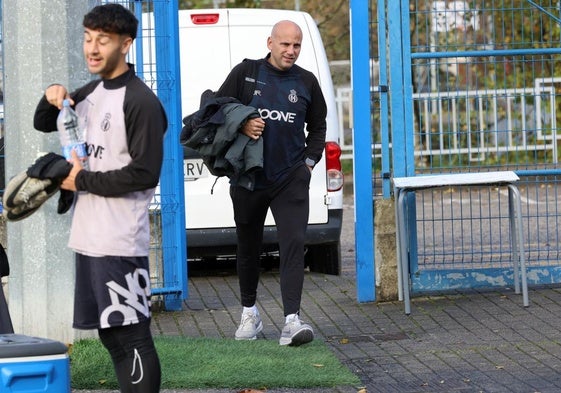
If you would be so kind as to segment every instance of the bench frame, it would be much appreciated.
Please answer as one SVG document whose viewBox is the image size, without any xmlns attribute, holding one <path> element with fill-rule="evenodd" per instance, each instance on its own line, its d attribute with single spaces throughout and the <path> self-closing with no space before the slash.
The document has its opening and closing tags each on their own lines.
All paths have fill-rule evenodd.
<svg viewBox="0 0 561 393">
<path fill-rule="evenodd" d="M 521 207 L 521 200 L 520 193 L 515 184 L 520 178 L 512 171 L 497 171 L 492 172 L 449 174 L 393 178 L 396 215 L 396 231 L 398 263 L 398 288 L 400 299 L 404 301 L 405 314 L 411 314 L 409 268 L 410 232 L 417 228 L 409 228 L 409 221 L 406 196 L 410 193 L 431 188 L 454 187 L 471 187 L 494 186 L 508 188 L 510 235 L 512 253 L 513 273 L 515 293 L 520 294 L 520 284 L 522 284 L 523 306 L 529 306 L 528 294 Z"/>
</svg>

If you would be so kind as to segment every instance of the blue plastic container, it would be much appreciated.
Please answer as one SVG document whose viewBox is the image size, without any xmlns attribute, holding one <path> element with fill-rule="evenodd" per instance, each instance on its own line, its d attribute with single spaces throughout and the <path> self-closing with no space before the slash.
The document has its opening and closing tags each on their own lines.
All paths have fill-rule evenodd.
<svg viewBox="0 0 561 393">
<path fill-rule="evenodd" d="M 47 339 L 15 334 L 0 335 L 0 393 L 70 393 L 70 369 L 67 348 L 63 343 Z"/>
</svg>

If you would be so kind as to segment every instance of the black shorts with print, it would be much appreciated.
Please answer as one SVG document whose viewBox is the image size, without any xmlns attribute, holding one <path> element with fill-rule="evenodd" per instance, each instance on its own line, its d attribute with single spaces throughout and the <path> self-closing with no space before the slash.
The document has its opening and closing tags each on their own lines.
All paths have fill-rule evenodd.
<svg viewBox="0 0 561 393">
<path fill-rule="evenodd" d="M 73 327 L 77 329 L 95 329 L 129 325 L 137 323 L 150 319 L 151 293 L 149 275 L 149 257 L 121 257 L 115 256 L 91 257 L 76 253 L 76 273 L 74 303 L 74 318 Z"/>
</svg>

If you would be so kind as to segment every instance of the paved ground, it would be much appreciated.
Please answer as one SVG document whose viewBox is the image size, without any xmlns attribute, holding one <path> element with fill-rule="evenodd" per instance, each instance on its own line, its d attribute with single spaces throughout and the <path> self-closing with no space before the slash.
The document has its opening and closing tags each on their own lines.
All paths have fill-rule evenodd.
<svg viewBox="0 0 561 393">
<path fill-rule="evenodd" d="M 397 393 L 445 392 L 524 393 L 546 393 L 561 392 L 561 288 L 530 288 L 530 307 L 524 309 L 521 296 L 509 289 L 413 298 L 411 316 L 405 316 L 401 302 L 359 304 L 356 299 L 353 243 L 345 241 L 343 248 L 344 273 L 340 276 L 306 273 L 302 318 L 314 327 L 317 339 L 326 341 L 339 359 L 362 380 L 360 386 L 345 386 L 334 389 L 309 389 L 303 393 L 356 392 L 363 388 L 368 392 Z M 190 277 L 190 295 L 182 312 L 156 313 L 153 326 L 155 334 L 218 337 L 232 337 L 238 323 L 240 310 L 236 277 L 230 266 L 203 273 L 192 270 Z M 262 274 L 258 305 L 265 324 L 260 339 L 278 340 L 283 321 L 279 298 L 278 274 L 274 269 Z M 352 206 L 346 206 L 345 238 L 352 239 Z M 240 390 L 197 390 L 163 391 L 167 393 L 186 393 L 235 392 Z M 267 393 L 297 393 L 290 389 L 274 389 Z"/>
</svg>

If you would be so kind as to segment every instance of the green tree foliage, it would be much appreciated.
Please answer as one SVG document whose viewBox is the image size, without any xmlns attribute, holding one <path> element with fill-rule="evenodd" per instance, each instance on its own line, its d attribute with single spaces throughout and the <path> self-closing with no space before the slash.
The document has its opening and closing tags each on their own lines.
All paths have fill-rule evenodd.
<svg viewBox="0 0 561 393">
<path fill-rule="evenodd" d="M 561 70 L 559 56 L 549 55 L 531 55 L 523 57 L 508 54 L 490 59 L 486 56 L 481 57 L 463 56 L 461 52 L 497 50 L 512 50 L 557 47 L 560 39 L 559 24 L 550 16 L 559 14 L 554 3 L 549 1 L 551 5 L 542 9 L 533 6 L 526 0 L 466 0 L 465 4 L 470 7 L 466 12 L 455 8 L 459 1 L 440 1 L 446 8 L 439 14 L 448 16 L 448 23 L 443 23 L 441 28 L 435 30 L 434 0 L 418 0 L 411 3 L 411 39 L 413 52 L 460 52 L 458 57 L 437 59 L 439 76 L 438 84 L 457 89 L 493 87 L 499 86 L 504 88 L 532 86 L 536 78 L 553 76 Z"/>
<path fill-rule="evenodd" d="M 227 3 L 228 7 L 235 8 L 260 8 L 261 6 L 261 1 L 259 0 L 228 0 Z"/>
<path fill-rule="evenodd" d="M 458 100 L 453 112 L 444 105 L 441 112 L 425 114 L 418 105 L 415 115 L 420 137 L 416 142 L 419 146 L 424 143 L 431 148 L 455 145 L 457 139 L 462 146 L 478 146 L 483 136 L 490 139 L 486 142 L 490 147 L 498 137 L 505 139 L 504 132 L 489 133 L 496 125 L 506 121 L 508 112 L 513 114 L 509 124 L 512 139 L 524 140 L 528 143 L 545 143 L 542 135 L 548 134 L 553 123 L 548 118 L 551 112 L 546 91 L 526 94 L 512 93 L 515 89 L 528 89 L 541 84 L 556 89 L 556 95 L 561 89 L 552 78 L 561 74 L 561 55 L 545 53 L 528 53 L 531 49 L 558 48 L 560 36 L 558 1 L 537 1 L 539 7 L 526 0 L 417 0 L 410 2 L 410 34 L 413 53 L 434 52 L 433 57 L 414 60 L 412 69 L 415 92 L 453 92 L 474 91 L 497 92 L 498 97 L 495 101 L 482 94 L 476 99 Z M 550 152 L 544 150 L 529 154 L 522 154 L 518 151 L 507 154 L 486 155 L 487 164 L 551 162 Z M 540 134 L 530 131 L 535 124 L 531 114 L 539 106 L 541 118 Z M 454 131 L 443 134 L 439 129 L 443 119 L 448 119 L 448 124 L 442 128 Z M 561 112 L 561 100 L 556 100 L 557 125 Z M 460 163 L 441 156 L 445 164 L 454 166 Z M 472 159 L 466 155 L 457 155 L 462 160 Z M 536 101 L 537 94 L 542 96 L 541 104 Z M 426 135 L 431 135 L 430 141 L 424 139 Z"/>
<path fill-rule="evenodd" d="M 335 0 L 331 1 L 317 0 L 308 0 L 306 1 L 301 1 L 301 10 L 306 11 L 313 17 L 317 24 L 320 31 L 327 55 L 329 60 L 346 60 L 350 59 L 350 35 L 349 12 L 349 0 Z"/>
</svg>

